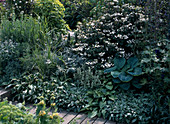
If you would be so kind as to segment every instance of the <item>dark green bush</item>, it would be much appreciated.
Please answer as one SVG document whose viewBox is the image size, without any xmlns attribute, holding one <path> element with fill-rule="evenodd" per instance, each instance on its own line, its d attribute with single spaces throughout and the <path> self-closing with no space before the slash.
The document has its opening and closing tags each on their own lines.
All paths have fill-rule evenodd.
<svg viewBox="0 0 170 124">
<path fill-rule="evenodd" d="M 24 14 L 30 15 L 32 12 L 33 8 L 33 4 L 32 0 L 6 0 L 6 4 L 7 12 L 8 14 L 12 14 L 14 12 L 15 13 L 17 18 L 21 18 L 22 13 L 23 14 L 26 15 Z"/>
<path fill-rule="evenodd" d="M 69 25 L 71 29 L 76 29 L 76 26 L 79 21 L 81 22 L 84 18 L 86 18 L 90 16 L 90 11 L 91 11 L 94 6 L 95 8 L 95 6 L 97 2 L 97 0 L 92 1 L 90 0 L 81 0 L 83 1 L 77 0 L 61 0 L 61 1 L 63 4 L 65 8 L 65 16 L 64 18 Z"/>
<path fill-rule="evenodd" d="M 117 52 L 117 51 L 121 52 L 125 52 L 125 54 L 135 54 L 141 50 L 143 46 L 145 31 L 144 27 L 146 23 L 147 19 L 147 18 L 143 13 L 142 8 L 138 7 L 128 4 L 119 5 L 119 3 L 115 1 L 113 1 L 105 0 L 105 5 L 101 9 L 99 13 L 98 12 L 99 18 L 96 20 L 91 20 L 78 28 L 78 37 L 77 35 L 79 45 L 77 46 L 83 46 L 83 50 L 79 52 L 86 57 L 91 60 L 96 61 L 95 65 L 99 66 L 96 68 L 101 68 L 102 64 L 105 68 L 107 64 L 111 64 L 111 58 L 113 58 Z"/>
</svg>

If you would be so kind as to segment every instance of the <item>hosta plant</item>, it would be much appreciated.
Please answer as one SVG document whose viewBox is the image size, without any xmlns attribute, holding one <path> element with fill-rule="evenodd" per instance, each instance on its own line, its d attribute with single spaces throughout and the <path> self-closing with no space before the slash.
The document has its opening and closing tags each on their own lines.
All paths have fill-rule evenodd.
<svg viewBox="0 0 170 124">
<path fill-rule="evenodd" d="M 139 79 L 135 77 L 142 75 L 142 69 L 143 68 L 139 67 L 138 60 L 136 57 L 130 57 L 130 58 L 126 60 L 125 58 L 121 57 L 115 57 L 114 60 L 114 67 L 104 70 L 104 73 L 110 73 L 113 78 L 112 79 L 113 83 L 118 84 L 122 89 L 127 90 L 129 89 L 131 84 L 135 87 L 137 88 L 141 88 L 143 86 L 141 85 L 140 84 Z"/>
</svg>

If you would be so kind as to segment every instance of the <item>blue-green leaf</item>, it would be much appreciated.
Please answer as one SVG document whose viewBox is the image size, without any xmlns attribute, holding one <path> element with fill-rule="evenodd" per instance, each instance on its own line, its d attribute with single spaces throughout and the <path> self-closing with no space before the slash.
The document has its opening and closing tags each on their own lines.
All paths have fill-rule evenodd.
<svg viewBox="0 0 170 124">
<path fill-rule="evenodd" d="M 138 59 L 136 57 L 132 57 L 128 59 L 127 62 L 131 67 L 132 68 L 136 67 L 138 64 Z"/>
<path fill-rule="evenodd" d="M 115 70 L 116 70 L 117 67 L 115 66 L 104 70 L 104 73 L 109 73 Z"/>
<path fill-rule="evenodd" d="M 118 71 L 112 71 L 111 74 L 113 77 L 113 78 L 117 78 L 119 76 L 120 72 Z"/>
<path fill-rule="evenodd" d="M 130 88 L 130 83 L 120 83 L 119 85 L 122 89 L 127 90 Z"/>
<path fill-rule="evenodd" d="M 138 67 L 134 68 L 134 70 L 132 72 L 128 71 L 126 72 L 129 74 L 133 76 L 138 76 L 142 74 L 142 68 Z"/>
<path fill-rule="evenodd" d="M 142 88 L 142 85 L 140 84 L 138 79 L 134 80 L 132 80 L 132 85 L 135 87 L 139 89 Z"/>
<path fill-rule="evenodd" d="M 114 79 L 113 77 L 112 81 L 115 83 L 120 83 L 122 82 L 118 79 Z"/>
<path fill-rule="evenodd" d="M 122 57 L 123 58 L 119 57 L 115 57 L 117 58 L 114 58 L 114 65 L 118 68 L 116 69 L 121 69 L 125 64 L 126 63 L 126 59 Z"/>
<path fill-rule="evenodd" d="M 128 82 L 132 80 L 133 78 L 134 77 L 124 72 L 123 72 L 119 75 L 119 79 L 123 82 Z"/>
</svg>

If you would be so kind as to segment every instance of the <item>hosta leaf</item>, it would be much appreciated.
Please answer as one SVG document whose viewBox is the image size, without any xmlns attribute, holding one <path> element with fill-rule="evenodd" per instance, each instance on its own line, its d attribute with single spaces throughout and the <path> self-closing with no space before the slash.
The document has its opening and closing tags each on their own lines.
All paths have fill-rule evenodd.
<svg viewBox="0 0 170 124">
<path fill-rule="evenodd" d="M 128 71 L 126 72 L 129 74 L 133 76 L 138 76 L 142 74 L 142 68 L 138 67 L 134 68 L 134 70 L 132 72 Z"/>
<path fill-rule="evenodd" d="M 113 89 L 113 85 L 108 85 L 107 83 L 106 87 L 107 89 L 112 90 Z"/>
<path fill-rule="evenodd" d="M 122 82 L 118 79 L 114 79 L 113 77 L 112 81 L 115 83 L 120 83 Z"/>
<path fill-rule="evenodd" d="M 88 114 L 89 117 L 92 118 L 96 116 L 98 112 L 96 111 L 98 110 L 95 110 Z"/>
<path fill-rule="evenodd" d="M 142 85 L 140 84 L 138 79 L 134 80 L 132 80 L 132 85 L 135 87 L 139 89 L 142 88 Z"/>
<path fill-rule="evenodd" d="M 123 72 L 119 75 L 119 79 L 123 82 L 128 82 L 132 80 L 133 78 L 134 77 L 124 72 Z"/>
<path fill-rule="evenodd" d="M 128 59 L 127 62 L 131 67 L 132 68 L 136 67 L 138 64 L 138 59 L 136 57 L 132 57 Z"/>
<path fill-rule="evenodd" d="M 114 58 L 114 65 L 118 68 L 116 69 L 121 69 L 125 64 L 126 63 L 126 59 L 122 57 L 123 58 L 119 57 L 115 57 L 117 58 Z"/>
<path fill-rule="evenodd" d="M 121 72 L 125 71 L 131 67 L 129 64 L 126 64 L 122 69 L 121 71 L 123 71 Z"/>
<path fill-rule="evenodd" d="M 130 83 L 122 83 L 118 84 L 122 89 L 127 90 L 130 88 Z"/>
<path fill-rule="evenodd" d="M 116 70 L 117 67 L 115 66 L 104 70 L 104 73 L 109 73 L 115 70 Z"/>
<path fill-rule="evenodd" d="M 112 71 L 111 74 L 113 77 L 113 78 L 117 78 L 119 76 L 120 72 L 118 71 Z"/>
</svg>

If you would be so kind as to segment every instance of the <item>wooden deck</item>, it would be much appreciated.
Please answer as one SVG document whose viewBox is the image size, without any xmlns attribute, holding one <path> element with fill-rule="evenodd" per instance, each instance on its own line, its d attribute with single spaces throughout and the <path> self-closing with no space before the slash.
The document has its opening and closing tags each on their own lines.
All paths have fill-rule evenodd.
<svg viewBox="0 0 170 124">
<path fill-rule="evenodd" d="M 70 124 L 74 119 L 76 122 L 76 124 L 118 124 L 118 123 L 107 120 L 100 118 L 98 118 L 94 117 L 96 118 L 91 118 L 91 119 L 86 116 L 88 115 L 81 113 L 76 113 L 72 112 L 60 111 L 59 114 L 59 116 L 63 118 L 64 122 L 61 124 Z M 36 110 L 36 109 L 34 106 L 30 111 L 30 113 L 35 114 Z M 27 105 L 27 107 L 31 107 L 31 105 Z"/>
</svg>

